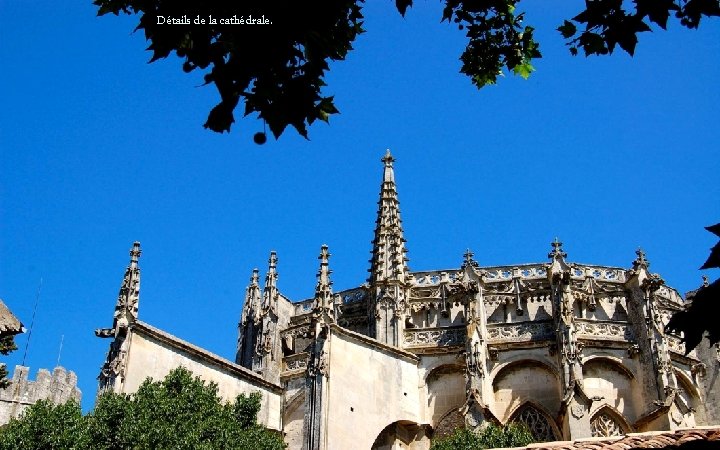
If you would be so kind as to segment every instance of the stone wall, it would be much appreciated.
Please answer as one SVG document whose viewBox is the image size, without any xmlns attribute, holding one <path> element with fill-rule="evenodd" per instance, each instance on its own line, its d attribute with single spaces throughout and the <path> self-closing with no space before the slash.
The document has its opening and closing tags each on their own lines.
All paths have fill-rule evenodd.
<svg viewBox="0 0 720 450">
<path fill-rule="evenodd" d="M 379 343 L 369 338 L 332 326 L 330 337 L 328 392 L 327 449 L 342 449 L 347 448 L 370 449 L 383 430 L 399 422 L 406 428 L 411 424 L 421 424 L 425 422 L 422 412 L 421 387 L 417 366 L 418 358 L 412 354 Z"/>
<path fill-rule="evenodd" d="M 161 380 L 173 369 L 182 366 L 206 381 L 217 383 L 219 394 L 225 401 L 232 402 L 238 395 L 260 392 L 262 396 L 261 409 L 258 415 L 258 422 L 274 430 L 281 430 L 281 418 L 282 388 L 265 380 L 259 375 L 238 365 L 143 323 L 138 321 L 130 329 L 128 338 L 129 342 L 122 384 L 113 387 L 117 392 L 134 393 L 148 376 L 156 380 Z"/>
<path fill-rule="evenodd" d="M 40 400 L 47 400 L 56 404 L 61 404 L 71 400 L 80 401 L 81 393 L 77 386 L 77 378 L 76 374 L 61 367 L 56 367 L 51 374 L 47 369 L 39 369 L 35 381 L 29 381 L 29 367 L 17 365 L 10 384 L 6 389 L 0 389 L 0 425 L 8 423 L 11 418 L 17 417 L 31 405 Z"/>
<path fill-rule="evenodd" d="M 705 424 L 720 424 L 720 345 L 709 346 L 708 339 L 704 338 L 696 349 L 699 358 L 704 364 L 698 368 L 696 376 L 699 380 L 704 399 L 705 417 Z"/>
</svg>

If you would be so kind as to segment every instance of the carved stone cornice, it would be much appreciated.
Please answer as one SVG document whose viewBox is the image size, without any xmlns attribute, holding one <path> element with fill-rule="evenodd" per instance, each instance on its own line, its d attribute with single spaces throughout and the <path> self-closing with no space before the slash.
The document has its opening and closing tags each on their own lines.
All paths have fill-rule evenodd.
<svg viewBox="0 0 720 450">
<path fill-rule="evenodd" d="M 552 321 L 538 321 L 534 322 L 522 322 L 515 324 L 495 324 L 487 326 L 487 337 L 488 341 L 496 343 L 509 342 L 518 342 L 551 340 L 555 339 L 555 329 Z"/>
<path fill-rule="evenodd" d="M 465 346 L 466 331 L 466 327 L 464 326 L 436 328 L 408 329 L 404 330 L 404 347 L 409 349 L 426 348 L 442 348 L 460 346 Z"/>
<path fill-rule="evenodd" d="M 591 338 L 594 340 L 611 340 L 628 341 L 634 339 L 634 335 L 631 327 L 627 323 L 604 321 L 596 321 L 576 319 L 575 324 L 576 333 L 578 337 Z"/>
</svg>

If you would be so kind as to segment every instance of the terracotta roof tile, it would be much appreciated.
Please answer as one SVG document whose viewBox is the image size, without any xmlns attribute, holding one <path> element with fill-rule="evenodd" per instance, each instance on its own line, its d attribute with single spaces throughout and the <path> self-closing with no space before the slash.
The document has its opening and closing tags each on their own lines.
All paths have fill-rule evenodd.
<svg viewBox="0 0 720 450">
<path fill-rule="evenodd" d="M 532 444 L 526 447 L 518 447 L 518 449 L 536 450 L 540 449 L 557 450 L 626 450 L 640 448 L 668 448 L 677 449 L 684 444 L 691 442 L 708 441 L 717 442 L 717 448 L 720 449 L 720 426 L 710 426 L 676 430 L 672 431 L 658 431 L 642 433 L 632 433 L 622 437 L 590 438 L 573 441 L 562 441 Z"/>
</svg>

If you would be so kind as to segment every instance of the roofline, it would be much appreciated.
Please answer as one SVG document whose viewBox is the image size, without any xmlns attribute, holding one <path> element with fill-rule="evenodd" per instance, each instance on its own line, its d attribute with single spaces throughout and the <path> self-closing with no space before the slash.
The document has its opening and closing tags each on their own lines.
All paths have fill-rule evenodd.
<svg viewBox="0 0 720 450">
<path fill-rule="evenodd" d="M 193 356 L 240 377 L 253 383 L 266 388 L 276 393 L 283 393 L 283 387 L 263 379 L 259 374 L 208 351 L 139 320 L 130 325 L 129 330 L 137 332 L 151 337 L 176 348 L 179 348 Z"/>
</svg>

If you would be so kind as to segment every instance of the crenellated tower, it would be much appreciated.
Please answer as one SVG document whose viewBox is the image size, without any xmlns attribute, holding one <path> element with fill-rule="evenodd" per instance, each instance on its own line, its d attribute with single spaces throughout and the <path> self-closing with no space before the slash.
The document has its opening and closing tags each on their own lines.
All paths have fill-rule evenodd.
<svg viewBox="0 0 720 450">
<path fill-rule="evenodd" d="M 369 315 L 369 328 L 370 336 L 375 337 L 378 341 L 395 346 L 400 346 L 403 328 L 410 274 L 407 264 L 406 250 L 394 173 L 393 164 L 395 160 L 388 149 L 382 160 L 384 167 L 377 217 L 372 250 L 370 273 L 368 280 L 370 292 Z"/>
</svg>

